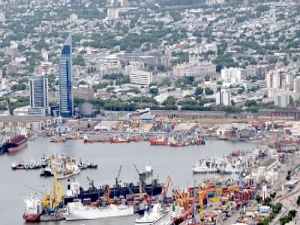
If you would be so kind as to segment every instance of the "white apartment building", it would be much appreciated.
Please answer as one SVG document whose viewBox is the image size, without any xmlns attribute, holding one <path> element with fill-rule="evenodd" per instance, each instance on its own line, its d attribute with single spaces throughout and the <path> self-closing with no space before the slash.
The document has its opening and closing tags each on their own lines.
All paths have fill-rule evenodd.
<svg viewBox="0 0 300 225">
<path fill-rule="evenodd" d="M 131 72 L 137 70 L 143 70 L 144 68 L 145 67 L 143 62 L 139 62 L 131 61 L 130 64 L 125 66 L 124 69 L 124 74 L 126 75 L 130 75 Z"/>
<path fill-rule="evenodd" d="M 115 20 L 119 19 L 119 9 L 115 8 L 108 8 L 107 13 L 107 19 L 111 20 Z"/>
<path fill-rule="evenodd" d="M 270 98 L 274 98 L 276 90 L 281 88 L 282 81 L 281 80 L 281 75 L 280 71 L 279 71 L 275 70 L 277 71 L 272 71 L 268 72 L 266 76 L 266 80 L 268 92 L 268 97 Z"/>
<path fill-rule="evenodd" d="M 5 16 L 3 12 L 0 12 L 0 22 L 5 22 Z"/>
<path fill-rule="evenodd" d="M 298 75 L 293 81 L 293 92 L 292 94 L 293 98 L 295 101 L 300 99 L 300 78 Z"/>
<path fill-rule="evenodd" d="M 247 92 L 247 90 L 252 90 L 254 88 L 256 89 L 267 88 L 267 85 L 265 80 L 257 80 L 256 82 L 246 81 L 242 83 L 242 84 Z"/>
<path fill-rule="evenodd" d="M 152 81 L 152 73 L 150 72 L 139 70 L 134 70 L 136 71 L 131 71 L 130 76 L 129 74 L 130 79 L 130 83 L 134 84 L 143 85 L 149 85 Z"/>
<path fill-rule="evenodd" d="M 231 96 L 230 89 L 221 89 L 221 91 L 216 93 L 216 105 L 220 105 L 229 106 L 231 105 Z"/>
<path fill-rule="evenodd" d="M 76 21 L 78 19 L 78 15 L 74 13 L 73 12 L 70 16 L 70 20 L 72 21 Z"/>
<path fill-rule="evenodd" d="M 230 67 L 232 68 L 225 68 L 221 70 L 221 77 L 223 82 L 223 86 L 230 86 L 232 84 L 236 84 L 240 82 L 242 78 L 241 68 L 234 68 Z"/>
<path fill-rule="evenodd" d="M 288 91 L 282 90 L 277 90 L 275 94 L 274 102 L 276 106 L 285 107 L 287 107 L 289 104 L 289 95 Z"/>
<path fill-rule="evenodd" d="M 196 63 L 189 63 L 179 64 L 173 67 L 173 76 L 178 78 L 179 77 L 190 76 L 194 76 L 196 81 L 202 79 L 207 76 L 212 77 L 216 75 L 216 66 L 210 62 L 198 62 Z"/>
</svg>

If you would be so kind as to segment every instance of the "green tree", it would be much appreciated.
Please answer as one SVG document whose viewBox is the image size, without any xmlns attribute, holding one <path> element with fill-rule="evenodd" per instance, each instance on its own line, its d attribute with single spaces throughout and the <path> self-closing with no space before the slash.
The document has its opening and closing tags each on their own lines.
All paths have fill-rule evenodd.
<svg viewBox="0 0 300 225">
<path fill-rule="evenodd" d="M 262 197 L 260 195 L 256 195 L 255 199 L 259 204 L 262 200 Z"/>
<path fill-rule="evenodd" d="M 205 87 L 205 94 L 208 95 L 212 95 L 214 93 L 212 89 L 207 87 L 206 89 Z"/>
<path fill-rule="evenodd" d="M 203 91 L 203 88 L 199 87 L 197 87 L 195 91 L 195 96 L 197 96 L 202 95 Z"/>
<path fill-rule="evenodd" d="M 166 100 L 161 104 L 165 106 L 175 105 L 176 103 L 176 99 L 172 96 L 168 96 Z"/>
</svg>

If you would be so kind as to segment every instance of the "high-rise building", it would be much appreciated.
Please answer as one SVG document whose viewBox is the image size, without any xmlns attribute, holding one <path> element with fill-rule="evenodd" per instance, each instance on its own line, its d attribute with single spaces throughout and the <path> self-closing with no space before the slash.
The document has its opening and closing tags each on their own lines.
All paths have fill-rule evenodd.
<svg viewBox="0 0 300 225">
<path fill-rule="evenodd" d="M 73 117 L 73 105 L 72 84 L 72 37 L 70 34 L 64 43 L 59 62 L 59 83 L 60 99 L 59 112 L 61 117 L 69 118 Z"/>
<path fill-rule="evenodd" d="M 288 91 L 282 90 L 277 90 L 275 94 L 274 102 L 275 106 L 283 107 L 287 107 L 290 103 L 289 98 L 290 97 Z"/>
<path fill-rule="evenodd" d="M 221 91 L 216 93 L 216 105 L 220 105 L 229 106 L 231 105 L 231 96 L 230 89 L 226 89 L 228 88 L 224 89 L 221 89 Z"/>
<path fill-rule="evenodd" d="M 47 108 L 49 107 L 48 94 L 48 79 L 47 75 L 38 75 L 32 77 L 29 82 L 30 88 L 30 107 L 33 108 Z"/>
</svg>

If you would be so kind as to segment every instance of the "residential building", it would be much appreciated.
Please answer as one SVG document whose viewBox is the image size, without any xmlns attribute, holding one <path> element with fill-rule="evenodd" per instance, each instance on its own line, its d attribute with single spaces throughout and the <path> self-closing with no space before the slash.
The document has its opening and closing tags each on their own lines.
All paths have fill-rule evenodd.
<svg viewBox="0 0 300 225">
<path fill-rule="evenodd" d="M 130 76 L 129 74 L 130 78 L 130 83 L 134 84 L 143 85 L 149 85 L 152 81 L 152 73 L 150 72 L 139 70 L 134 70 L 136 71 L 131 71 Z"/>
<path fill-rule="evenodd" d="M 283 107 L 287 107 L 289 104 L 289 95 L 288 91 L 281 90 L 277 90 L 275 94 L 274 104 L 277 106 Z"/>
<path fill-rule="evenodd" d="M 190 55 L 189 59 L 189 63 L 187 63 L 179 64 L 173 67 L 173 76 L 175 77 L 194 76 L 196 80 L 200 80 L 207 76 L 210 77 L 214 77 L 216 74 L 216 66 L 210 62 L 199 62 L 199 57 L 196 55 Z"/>
<path fill-rule="evenodd" d="M 223 82 L 223 86 L 229 86 L 233 84 L 236 84 L 241 81 L 242 77 L 241 76 L 241 68 L 234 68 L 230 67 L 232 68 L 225 68 L 221 70 L 221 77 Z"/>
<path fill-rule="evenodd" d="M 59 85 L 60 99 L 59 112 L 61 117 L 69 118 L 73 116 L 73 108 L 74 108 L 73 104 L 72 83 L 72 37 L 73 36 L 69 35 L 64 44 L 63 47 L 59 61 Z"/>
<path fill-rule="evenodd" d="M 110 20 L 115 20 L 119 19 L 119 9 L 115 8 L 108 8 L 107 13 L 107 18 Z"/>
<path fill-rule="evenodd" d="M 293 91 L 292 95 L 293 93 L 293 99 L 296 100 L 294 101 L 299 100 L 300 96 L 300 78 L 298 75 L 293 81 Z"/>
<path fill-rule="evenodd" d="M 267 73 L 266 80 L 268 92 L 268 97 L 270 98 L 274 98 L 276 90 L 281 88 L 282 80 L 281 81 L 280 71 L 274 70 L 276 71 L 269 71 L 271 72 Z"/>
<path fill-rule="evenodd" d="M 241 84 L 244 86 L 244 87 L 246 91 L 249 90 L 258 89 L 265 88 L 267 87 L 266 82 L 265 80 L 257 80 L 256 82 L 246 81 Z"/>
<path fill-rule="evenodd" d="M 216 93 L 216 105 L 220 105 L 229 106 L 231 105 L 231 96 L 230 89 L 221 89 L 221 91 Z"/>
</svg>

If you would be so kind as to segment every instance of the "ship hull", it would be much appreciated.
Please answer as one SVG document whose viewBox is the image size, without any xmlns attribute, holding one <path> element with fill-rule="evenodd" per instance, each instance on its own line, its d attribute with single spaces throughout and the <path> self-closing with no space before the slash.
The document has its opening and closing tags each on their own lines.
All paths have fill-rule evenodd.
<svg viewBox="0 0 300 225">
<path fill-rule="evenodd" d="M 88 206 L 83 206 L 78 209 L 75 209 L 74 211 L 65 214 L 65 219 L 69 221 L 82 220 L 89 220 L 105 218 L 116 217 L 133 215 L 134 214 L 134 210 L 132 206 L 121 206 L 111 205 L 106 207 L 100 208 L 95 208 Z M 70 207 L 70 205 L 67 206 Z"/>
<path fill-rule="evenodd" d="M 14 153 L 20 151 L 26 147 L 27 145 L 27 139 L 24 135 L 20 135 L 10 139 L 2 145 L 2 152 L 5 153 Z"/>
<path fill-rule="evenodd" d="M 8 153 L 15 153 L 20 151 L 26 147 L 27 147 L 27 141 L 26 141 L 21 144 L 15 147 L 11 147 L 7 149 Z"/>
<path fill-rule="evenodd" d="M 23 219 L 27 222 L 39 222 L 41 215 L 42 214 L 34 214 L 26 215 L 28 214 L 23 214 Z"/>
</svg>

